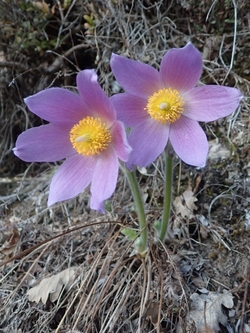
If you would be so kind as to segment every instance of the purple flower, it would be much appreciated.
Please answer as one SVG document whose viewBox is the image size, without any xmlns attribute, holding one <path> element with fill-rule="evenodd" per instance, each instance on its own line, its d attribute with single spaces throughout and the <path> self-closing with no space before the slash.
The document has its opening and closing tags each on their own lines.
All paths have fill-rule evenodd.
<svg viewBox="0 0 250 333">
<path fill-rule="evenodd" d="M 68 90 L 60 88 L 51 88 L 38 93 L 25 99 L 25 102 L 31 111 L 40 117 L 51 123 L 27 130 L 18 137 L 14 151 L 15 155 L 24 161 L 33 162 L 52 162 L 66 158 L 54 176 L 51 183 L 48 201 L 48 205 L 74 197 L 80 193 L 91 183 L 91 194 L 90 207 L 104 213 L 104 201 L 110 197 L 115 190 L 118 174 L 119 165 L 118 158 L 126 163 L 131 149 L 127 142 L 126 134 L 123 124 L 116 120 L 116 111 L 109 99 L 99 85 L 94 70 L 83 70 L 77 76 L 77 85 L 80 95 L 74 93 Z"/>
<path fill-rule="evenodd" d="M 175 152 L 185 163 L 196 166 L 205 166 L 208 150 L 208 142 L 204 132 L 197 121 L 209 122 L 229 115 L 237 108 L 242 97 L 240 91 L 234 88 L 212 85 L 195 87 L 199 81 L 202 71 L 202 59 L 200 53 L 190 42 L 184 48 L 169 50 L 162 59 L 159 71 L 148 65 L 113 54 L 111 60 L 111 68 L 119 84 L 124 87 L 125 93 L 114 95 L 112 101 L 117 111 L 117 118 L 129 127 L 134 127 L 129 136 L 128 141 L 133 149 L 127 164 L 130 169 L 135 165 L 146 166 L 153 162 L 164 150 L 169 139 Z"/>
</svg>

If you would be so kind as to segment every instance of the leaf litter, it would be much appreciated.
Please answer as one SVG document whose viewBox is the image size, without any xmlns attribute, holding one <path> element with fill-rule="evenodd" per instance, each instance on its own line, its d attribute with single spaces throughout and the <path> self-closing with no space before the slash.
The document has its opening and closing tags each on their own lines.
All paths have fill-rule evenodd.
<svg viewBox="0 0 250 333">
<path fill-rule="evenodd" d="M 192 192 L 192 189 L 190 185 L 183 193 L 181 196 L 178 196 L 174 199 L 173 204 L 176 214 L 179 215 L 179 213 L 181 217 L 184 218 L 190 219 L 194 217 L 194 211 L 198 209 L 197 208 L 195 204 L 195 202 L 199 200 L 195 197 L 193 190 Z"/>
<path fill-rule="evenodd" d="M 192 323 L 194 325 L 197 332 L 206 332 L 206 328 L 211 332 L 217 333 L 221 330 L 219 324 L 222 324 L 225 328 L 229 324 L 228 320 L 228 316 L 223 313 L 222 305 L 228 309 L 230 309 L 234 306 L 233 297 L 229 292 L 225 291 L 223 293 L 215 292 L 211 292 L 201 294 L 195 293 L 190 296 L 191 302 L 191 309 L 184 321 L 185 324 Z M 183 331 L 180 327 L 177 331 L 177 333 L 182 333 Z"/>
<path fill-rule="evenodd" d="M 29 301 L 38 303 L 41 300 L 43 304 L 47 304 L 46 303 L 49 297 L 51 302 L 55 302 L 58 298 L 63 288 L 66 292 L 70 288 L 76 277 L 77 267 L 72 266 L 72 267 L 66 269 L 50 277 L 44 278 L 38 285 L 33 287 L 29 289 L 27 293 Z"/>
</svg>

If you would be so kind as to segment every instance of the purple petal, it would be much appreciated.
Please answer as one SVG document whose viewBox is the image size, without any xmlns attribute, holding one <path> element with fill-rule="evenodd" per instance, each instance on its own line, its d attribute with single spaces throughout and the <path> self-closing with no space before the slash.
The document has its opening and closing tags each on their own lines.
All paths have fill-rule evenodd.
<svg viewBox="0 0 250 333">
<path fill-rule="evenodd" d="M 127 137 L 125 129 L 123 123 L 117 120 L 112 128 L 112 133 L 113 141 L 112 139 L 113 146 L 115 150 L 118 157 L 119 158 L 123 161 L 126 162 L 128 159 L 130 152 L 131 154 L 132 149 L 129 145 L 127 139 Z"/>
<path fill-rule="evenodd" d="M 197 87 L 189 91 L 183 96 L 185 100 L 185 104 L 184 111 L 183 115 L 194 120 L 207 122 L 212 121 L 227 116 L 236 110 L 243 96 L 239 90 L 235 88 L 226 87 L 214 85 L 206 86 Z"/>
<path fill-rule="evenodd" d="M 176 49 L 172 49 L 167 52 L 163 58 L 160 67 L 160 73 L 163 81 L 166 87 L 171 87 L 178 90 L 183 91 L 187 91 L 197 85 L 201 75 L 202 71 L 202 58 L 200 52 L 189 42 L 184 48 Z"/>
<path fill-rule="evenodd" d="M 133 149 L 130 155 L 129 160 L 127 164 L 128 168 L 132 169 L 135 164 L 141 167 L 145 167 L 154 161 L 163 151 L 167 143 L 169 134 L 169 125 L 164 125 L 150 118 L 146 121 L 141 123 L 134 128 L 130 134 L 128 139 L 129 143 Z"/>
<path fill-rule="evenodd" d="M 62 126 L 51 124 L 47 125 L 42 125 L 42 126 L 29 129 L 21 134 L 18 138 L 16 142 L 16 146 L 13 150 L 15 155 L 21 159 L 27 162 L 52 162 L 60 160 L 76 153 L 69 139 L 69 133 L 72 127 L 66 125 Z"/>
<path fill-rule="evenodd" d="M 114 107 L 105 93 L 98 83 L 98 79 L 97 75 L 94 70 L 82 70 L 77 76 L 77 86 L 80 93 L 86 104 L 87 104 L 90 111 L 95 117 L 99 117 L 109 125 L 112 125 L 116 118 L 116 113 Z"/>
<path fill-rule="evenodd" d="M 199 124 L 195 121 L 182 116 L 182 117 L 170 126 L 170 133 L 169 138 L 174 149 L 177 155 L 186 163 L 190 165 L 202 167 L 205 166 L 206 161 L 208 152 L 208 142 L 205 134 Z"/>
<path fill-rule="evenodd" d="M 93 175 L 93 171 L 95 166 L 96 160 L 94 157 L 85 157 L 81 155 L 77 154 L 67 159 L 60 167 L 54 176 L 50 185 L 50 189 L 48 201 L 48 206 L 61 201 L 70 199 L 76 196 L 85 190 L 85 189 L 90 183 Z"/>
<path fill-rule="evenodd" d="M 145 64 L 114 54 L 112 54 L 110 65 L 114 75 L 119 84 L 129 93 L 136 95 L 142 98 L 147 98 L 164 86 L 162 82 L 158 71 L 149 65 Z"/>
<path fill-rule="evenodd" d="M 92 193 L 90 204 L 91 209 L 94 209 L 104 213 L 104 201 L 110 197 L 113 193 L 115 189 L 117 181 L 118 175 L 118 168 L 119 170 L 118 160 L 115 152 L 113 148 L 111 147 L 101 154 L 101 155 L 97 160 L 95 167 L 91 185 L 91 195 Z"/>
<path fill-rule="evenodd" d="M 24 99 L 24 100 L 28 107 L 33 113 L 46 120 L 50 122 L 61 123 L 68 123 L 72 124 L 77 123 L 83 118 L 89 115 L 89 112 L 86 105 L 83 100 L 80 96 L 66 89 L 58 88 L 51 88 L 42 91 L 36 94 Z"/>
<path fill-rule="evenodd" d="M 143 109 L 145 108 L 147 104 L 147 100 L 130 94 L 124 93 L 120 93 L 122 94 L 117 94 L 111 97 L 111 101 L 113 104 L 116 110 L 117 114 L 117 119 L 123 122 L 124 122 L 125 126 L 133 127 L 145 120 L 149 117 L 148 113 Z"/>
</svg>

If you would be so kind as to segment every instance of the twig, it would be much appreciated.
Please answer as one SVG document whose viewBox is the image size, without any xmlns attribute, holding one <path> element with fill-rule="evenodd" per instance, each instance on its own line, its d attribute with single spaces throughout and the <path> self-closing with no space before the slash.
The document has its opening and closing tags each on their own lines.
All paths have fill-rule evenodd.
<svg viewBox="0 0 250 333">
<path fill-rule="evenodd" d="M 48 243 L 52 241 L 68 234 L 74 232 L 83 228 L 87 228 L 87 227 L 99 225 L 104 223 L 105 224 L 118 224 L 117 221 L 105 221 L 101 222 L 97 222 L 89 223 L 85 225 L 82 225 L 78 227 L 73 228 L 69 230 L 67 230 L 55 236 L 45 240 L 29 248 L 14 256 L 0 263 L 0 267 L 1 267 L 17 259 L 21 258 L 36 249 L 43 245 Z"/>
<path fill-rule="evenodd" d="M 71 61 L 68 59 L 67 58 L 71 53 L 79 49 L 86 48 L 90 47 L 84 44 L 80 44 L 74 46 L 63 54 L 64 55 L 58 55 L 58 59 L 57 57 L 54 62 L 47 68 L 43 68 L 44 72 L 50 74 L 54 72 L 59 69 L 63 62 L 63 60 L 67 60 L 69 62 Z M 48 52 L 55 53 L 52 51 L 46 51 Z"/>
<path fill-rule="evenodd" d="M 245 279 L 245 288 L 243 301 L 242 306 L 242 310 L 240 326 L 239 333 L 243 333 L 243 328 L 245 312 L 247 299 L 248 294 L 248 290 L 250 279 L 250 264 L 249 262 L 247 269 L 247 271 Z"/>
<path fill-rule="evenodd" d="M 3 61 L 5 62 L 0 62 L 0 67 L 7 67 L 11 68 L 15 67 L 25 71 L 29 69 L 29 67 L 28 66 L 21 63 L 20 63 L 13 61 Z"/>
<path fill-rule="evenodd" d="M 229 74 L 232 69 L 234 61 L 235 49 L 236 42 L 237 30 L 237 6 L 235 0 L 232 0 L 234 7 L 234 30 L 233 41 L 233 45 L 231 59 L 229 68 L 225 77 L 223 81 L 223 85 L 226 80 Z"/>
</svg>

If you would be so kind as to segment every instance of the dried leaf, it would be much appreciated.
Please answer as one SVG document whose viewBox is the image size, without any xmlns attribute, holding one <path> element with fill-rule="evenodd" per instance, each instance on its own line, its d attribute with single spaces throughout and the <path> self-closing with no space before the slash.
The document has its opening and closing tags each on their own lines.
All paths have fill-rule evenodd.
<svg viewBox="0 0 250 333">
<path fill-rule="evenodd" d="M 191 304 L 192 309 L 185 319 L 185 323 L 194 322 L 196 327 L 196 331 L 201 332 L 213 332 L 218 333 L 220 330 L 219 323 L 227 327 L 228 321 L 227 316 L 223 313 L 222 308 L 222 304 L 229 309 L 233 307 L 233 297 L 230 293 L 226 292 L 222 293 L 212 292 L 207 293 L 209 294 L 199 294 L 195 293 L 191 295 L 192 305 Z M 182 332 L 180 329 L 178 332 Z"/>
<path fill-rule="evenodd" d="M 73 266 L 69 268 L 68 268 L 57 274 L 53 275 L 50 277 L 44 279 L 36 286 L 30 289 L 27 293 L 29 301 L 33 301 L 37 303 L 41 300 L 43 304 L 47 304 L 46 303 L 49 296 L 52 303 L 53 302 L 57 300 L 61 291 L 64 285 L 65 290 L 67 290 L 75 279 L 77 267 Z"/>
<path fill-rule="evenodd" d="M 4 54 L 4 52 L 2 51 L 0 51 L 0 62 L 5 62 L 6 60 Z"/>
<path fill-rule="evenodd" d="M 216 138 L 215 140 L 211 140 L 209 143 L 209 148 L 210 146 L 208 157 L 209 160 L 216 160 L 220 159 L 224 160 L 228 159 L 231 155 L 230 149 L 227 149 L 229 148 L 223 146 Z"/>
<path fill-rule="evenodd" d="M 146 303 L 146 310 L 145 314 L 146 316 L 151 322 L 159 331 L 161 333 L 163 333 L 163 328 L 162 330 L 161 322 L 159 327 L 158 325 L 158 314 L 160 311 L 160 307 L 158 302 L 152 302 L 152 300 L 148 300 Z"/>
<path fill-rule="evenodd" d="M 212 333 L 216 332 L 212 329 L 207 325 L 208 326 L 206 326 L 199 328 L 198 333 Z"/>
<path fill-rule="evenodd" d="M 176 197 L 173 203 L 177 215 L 180 214 L 182 218 L 186 218 L 190 219 L 194 217 L 193 211 L 197 209 L 196 205 L 194 204 L 197 200 L 197 198 L 195 197 L 193 192 L 190 186 L 189 186 L 187 190 L 183 192 L 184 193 L 180 196 Z"/>
<path fill-rule="evenodd" d="M 44 1 L 40 2 L 36 1 L 37 2 L 33 2 L 33 6 L 37 9 L 42 11 L 42 12 L 47 14 L 50 13 L 49 7 L 47 3 Z"/>
<path fill-rule="evenodd" d="M 17 248 L 20 237 L 20 235 L 17 227 L 15 223 L 9 222 L 7 222 L 0 230 L 1 234 L 1 238 L 0 241 L 2 244 L 2 246 L 0 248 L 0 252 L 1 252 L 6 256 L 10 256 L 14 253 L 16 252 L 16 248 Z"/>
<path fill-rule="evenodd" d="M 159 308 L 159 304 L 151 301 L 152 300 L 148 300 L 146 304 L 147 309 L 146 312 L 146 317 L 149 317 L 152 323 L 152 324 L 156 325 L 158 322 L 158 316 Z"/>
</svg>

